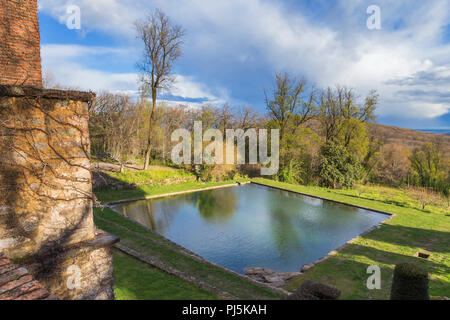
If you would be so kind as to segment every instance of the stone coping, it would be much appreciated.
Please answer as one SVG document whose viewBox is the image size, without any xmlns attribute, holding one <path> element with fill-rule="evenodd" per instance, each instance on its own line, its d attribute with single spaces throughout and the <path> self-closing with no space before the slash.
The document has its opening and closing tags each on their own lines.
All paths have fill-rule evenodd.
<svg viewBox="0 0 450 320">
<path fill-rule="evenodd" d="M 45 89 L 36 87 L 26 86 L 0 85 L 0 97 L 25 97 L 40 98 L 62 100 L 69 100 L 76 101 L 89 102 L 95 98 L 95 93 L 91 92 L 85 92 L 70 90 Z"/>
<path fill-rule="evenodd" d="M 248 184 L 253 184 L 280 190 L 283 191 L 290 192 L 310 197 L 333 202 L 354 207 L 387 215 L 388 217 L 365 232 L 362 233 L 356 237 L 348 241 L 343 245 L 336 249 L 331 251 L 321 258 L 312 263 L 303 266 L 299 266 L 300 272 L 305 272 L 317 264 L 336 254 L 343 249 L 363 236 L 379 228 L 385 223 L 395 217 L 395 214 L 383 211 L 330 199 L 325 198 L 287 189 L 252 181 L 246 181 L 244 182 L 237 182 L 237 183 L 185 191 L 156 195 L 133 199 L 129 199 L 111 202 L 106 204 L 111 210 L 125 218 L 143 227 L 148 231 L 185 250 L 191 255 L 193 255 L 205 262 L 246 279 L 264 286 L 269 287 L 274 290 L 287 295 L 288 293 L 283 289 L 268 285 L 268 284 L 257 281 L 245 275 L 242 275 L 201 257 L 178 244 L 168 239 L 162 235 L 150 229 L 136 221 L 126 216 L 111 206 L 117 204 L 145 200 L 160 198 L 176 195 L 184 194 L 203 191 L 228 187 L 238 186 Z"/>
<path fill-rule="evenodd" d="M 288 296 L 289 292 L 281 288 L 274 287 L 262 282 L 257 281 L 252 278 L 242 274 L 238 273 L 223 266 L 217 264 L 211 261 L 206 259 L 175 242 L 169 239 L 155 231 L 136 221 L 126 216 L 122 213 L 114 208 L 107 205 L 108 208 L 117 214 L 131 222 L 135 223 L 150 233 L 155 235 L 166 241 L 174 246 L 180 250 L 179 253 L 183 254 L 207 264 L 211 265 L 234 275 L 241 278 L 251 282 L 260 286 L 266 287 L 283 295 Z M 115 248 L 120 248 L 125 246 L 118 245 L 114 245 Z M 167 269 L 153 265 L 164 271 Z M 229 187 L 235 185 L 226 185 Z M 244 183 L 249 185 L 249 182 Z M 130 229 L 128 232 L 132 232 Z M 104 220 L 103 218 L 100 219 Z"/>
<path fill-rule="evenodd" d="M 360 239 L 365 235 L 377 229 L 378 229 L 384 224 L 393 218 L 395 215 L 392 214 L 384 220 L 372 227 L 368 230 L 353 238 L 348 241 L 343 245 L 331 251 L 324 256 L 313 262 L 309 264 L 305 264 L 305 265 L 301 267 L 300 271 L 303 273 L 305 272 L 317 264 L 324 261 L 330 257 L 337 254 L 340 250 L 341 251 L 359 239 Z"/>
<path fill-rule="evenodd" d="M 337 203 L 340 204 L 358 208 L 362 209 L 379 213 L 393 217 L 395 214 L 380 210 L 370 208 L 353 204 L 327 198 L 317 196 L 288 189 L 269 185 L 257 182 L 251 181 L 250 183 L 275 189 L 288 192 L 295 193 L 300 195 L 307 196 L 313 198 L 324 200 Z"/>
<path fill-rule="evenodd" d="M 51 249 L 41 254 L 37 257 L 34 256 L 30 257 L 26 257 L 21 259 L 17 259 L 18 262 L 31 263 L 37 258 L 42 259 L 48 258 L 53 260 L 55 256 L 61 256 L 68 257 L 77 255 L 79 251 L 89 252 L 100 248 L 111 247 L 120 241 L 119 237 L 112 235 L 101 230 L 98 230 L 94 238 L 58 248 L 56 249 Z"/>
<path fill-rule="evenodd" d="M 386 215 L 388 217 L 368 230 L 353 238 L 348 241 L 343 245 L 331 251 L 322 257 L 311 263 L 310 264 L 306 264 L 300 268 L 301 273 L 305 272 L 317 264 L 324 261 L 330 257 L 337 254 L 337 253 L 356 241 L 361 238 L 365 235 L 381 227 L 381 226 L 395 217 L 395 214 L 384 211 L 373 209 L 366 207 L 361 206 L 347 203 L 341 201 L 329 199 L 300 192 L 291 190 L 284 188 L 278 187 L 252 181 L 252 183 L 258 185 L 276 189 L 278 190 L 295 193 L 301 195 L 332 202 L 357 208 L 375 212 Z"/>
<path fill-rule="evenodd" d="M 238 182 L 230 184 L 208 187 L 177 192 L 146 196 L 142 197 L 126 199 L 114 201 L 106 203 L 106 206 L 108 206 L 138 201 L 154 199 L 168 197 L 178 195 L 191 193 L 204 191 L 218 189 L 228 187 L 232 187 L 244 185 L 249 184 L 253 184 L 271 188 L 279 190 L 293 193 L 314 198 L 328 201 L 340 204 L 358 208 L 379 213 L 393 217 L 396 215 L 389 212 L 352 204 L 340 201 L 317 196 L 288 189 L 269 185 L 258 182 L 252 181 L 245 181 L 243 182 Z"/>
<path fill-rule="evenodd" d="M 142 262 L 175 276 L 181 279 L 199 287 L 207 291 L 212 292 L 216 294 L 225 299 L 238 300 L 236 297 L 205 282 L 199 280 L 194 277 L 187 275 L 180 271 L 174 268 L 172 268 L 150 257 L 147 257 L 132 249 L 120 244 L 115 244 L 114 247 L 124 253 L 137 259 Z"/>
<path fill-rule="evenodd" d="M 368 230 L 353 238 L 348 241 L 338 248 L 333 250 L 329 252 L 324 256 L 311 263 L 305 264 L 300 269 L 301 273 L 305 272 L 313 267 L 317 264 L 324 261 L 330 257 L 335 255 L 339 252 L 365 235 L 375 230 L 380 228 L 382 225 L 391 220 L 395 217 L 395 214 L 388 212 L 380 210 L 373 209 L 341 201 L 329 199 L 311 195 L 304 193 L 283 188 L 273 186 L 262 183 L 252 181 L 252 183 L 258 185 L 279 190 L 288 192 L 292 192 L 300 195 L 323 200 L 337 203 L 352 207 L 375 212 L 387 215 L 386 219 L 385 219 Z"/>
<path fill-rule="evenodd" d="M 217 189 L 230 187 L 234 187 L 238 186 L 253 183 L 250 181 L 247 181 L 243 182 L 237 182 L 235 183 L 208 187 L 177 192 L 169 193 L 154 195 L 147 196 L 136 198 L 127 199 L 114 201 L 106 203 L 107 206 L 138 201 L 154 199 L 167 197 L 191 193 L 204 191 Z"/>
</svg>

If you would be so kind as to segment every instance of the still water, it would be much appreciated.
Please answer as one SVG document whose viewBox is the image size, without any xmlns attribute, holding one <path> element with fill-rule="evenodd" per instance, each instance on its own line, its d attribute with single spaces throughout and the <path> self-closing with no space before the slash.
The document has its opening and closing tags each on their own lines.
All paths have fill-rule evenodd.
<svg viewBox="0 0 450 320">
<path fill-rule="evenodd" d="M 134 202 L 118 205 L 115 208 L 127 216 L 186 248 L 215 263 L 242 274 L 247 267 L 266 267 L 280 272 L 287 271 L 298 271 L 302 265 L 313 262 L 387 218 L 384 214 L 313 198 L 254 184 L 198 192 L 165 198 Z"/>
</svg>

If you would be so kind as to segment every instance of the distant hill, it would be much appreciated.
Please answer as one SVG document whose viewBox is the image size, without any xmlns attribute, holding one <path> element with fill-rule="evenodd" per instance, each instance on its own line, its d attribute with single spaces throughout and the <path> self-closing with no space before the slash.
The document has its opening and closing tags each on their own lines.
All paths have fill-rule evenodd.
<svg viewBox="0 0 450 320">
<path fill-rule="evenodd" d="M 372 123 L 368 123 L 368 129 L 371 136 L 376 138 L 385 143 L 397 143 L 406 146 L 411 149 L 413 149 L 429 142 L 433 142 L 439 145 L 440 149 L 450 157 L 450 135 L 432 133 L 402 128 L 395 127 Z"/>
<path fill-rule="evenodd" d="M 441 134 L 426 132 L 415 130 L 384 125 L 373 123 L 368 123 L 368 131 L 371 137 L 379 140 L 383 143 L 397 143 L 405 146 L 412 150 L 425 144 L 431 142 L 438 144 L 440 150 L 444 153 L 446 157 L 450 157 L 450 135 L 446 134 Z M 310 120 L 307 126 L 316 132 L 319 132 L 319 122 L 316 120 Z"/>
<path fill-rule="evenodd" d="M 418 131 L 431 133 L 438 134 L 450 135 L 450 129 L 414 129 Z"/>
</svg>

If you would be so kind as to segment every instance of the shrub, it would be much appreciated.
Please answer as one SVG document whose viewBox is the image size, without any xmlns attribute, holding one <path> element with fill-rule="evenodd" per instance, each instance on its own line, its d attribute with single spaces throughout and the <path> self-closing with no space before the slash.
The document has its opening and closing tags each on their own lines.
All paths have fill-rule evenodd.
<svg viewBox="0 0 450 320">
<path fill-rule="evenodd" d="M 394 276 L 392 285 L 391 290 L 391 300 L 429 300 L 429 284 L 428 273 L 414 265 L 409 263 L 402 263 L 397 265 L 394 270 Z"/>
<path fill-rule="evenodd" d="M 306 280 L 299 289 L 298 289 L 292 294 L 288 298 L 288 300 L 337 300 L 341 294 L 340 290 L 337 289 L 312 280 Z"/>
<path fill-rule="evenodd" d="M 231 179 L 231 180 L 235 181 L 247 179 L 249 178 L 248 175 L 243 174 L 245 175 L 243 175 L 238 172 L 236 173 L 234 173 L 234 174 Z"/>
<path fill-rule="evenodd" d="M 351 188 L 355 182 L 361 178 L 363 171 L 362 165 L 354 154 L 351 154 L 344 146 L 333 141 L 328 141 L 320 150 L 320 156 L 319 175 L 322 181 L 322 186 L 335 188 L 340 187 L 347 188 Z"/>
<path fill-rule="evenodd" d="M 301 163 L 297 163 L 292 159 L 291 159 L 288 166 L 283 168 L 280 173 L 279 175 L 280 177 L 280 181 L 288 183 L 293 184 L 303 183 L 303 179 L 301 177 L 304 172 L 302 168 L 302 164 Z"/>
</svg>

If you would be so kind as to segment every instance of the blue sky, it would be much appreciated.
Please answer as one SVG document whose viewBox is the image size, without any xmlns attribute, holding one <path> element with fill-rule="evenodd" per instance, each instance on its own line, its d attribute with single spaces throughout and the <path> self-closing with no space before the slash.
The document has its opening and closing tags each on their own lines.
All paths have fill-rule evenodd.
<svg viewBox="0 0 450 320">
<path fill-rule="evenodd" d="M 379 1 L 349 0 L 331 1 L 213 0 L 39 0 L 43 68 L 55 84 L 86 90 L 121 92 L 135 95 L 138 85 L 136 63 L 141 55 L 141 43 L 136 39 L 133 22 L 146 16 L 156 8 L 160 8 L 175 22 L 183 26 L 187 31 L 182 57 L 173 69 L 178 78 L 167 99 L 196 106 L 206 102 L 216 104 L 228 102 L 232 105 L 250 105 L 264 113 L 264 88 L 271 88 L 275 72 L 289 71 L 292 75 L 306 78 L 310 84 L 323 87 L 339 84 L 353 87 L 362 98 L 373 88 L 381 94 L 377 122 L 411 128 L 450 128 L 450 0 L 423 1 L 413 0 Z M 81 30 L 69 30 L 66 25 L 67 17 L 66 8 L 76 4 L 81 10 Z M 368 30 L 366 8 L 371 5 L 378 5 L 381 10 L 381 30 Z"/>
</svg>

